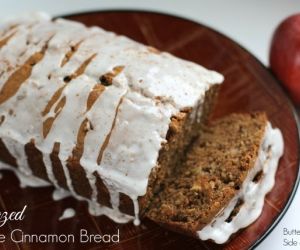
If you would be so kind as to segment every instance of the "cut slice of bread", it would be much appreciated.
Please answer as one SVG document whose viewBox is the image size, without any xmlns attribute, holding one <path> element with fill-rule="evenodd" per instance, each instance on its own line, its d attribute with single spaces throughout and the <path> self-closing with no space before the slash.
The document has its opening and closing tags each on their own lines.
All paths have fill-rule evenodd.
<svg viewBox="0 0 300 250">
<path fill-rule="evenodd" d="M 181 168 L 164 182 L 163 190 L 156 197 L 147 213 L 148 217 L 154 221 L 173 230 L 197 236 L 204 240 L 211 239 L 219 243 L 227 241 L 231 234 L 252 223 L 261 213 L 265 195 L 272 188 L 278 160 L 282 154 L 283 148 L 281 133 L 277 130 L 272 129 L 264 113 L 254 113 L 250 114 L 233 114 L 215 122 L 210 126 L 204 128 L 199 138 L 193 143 Z"/>
</svg>

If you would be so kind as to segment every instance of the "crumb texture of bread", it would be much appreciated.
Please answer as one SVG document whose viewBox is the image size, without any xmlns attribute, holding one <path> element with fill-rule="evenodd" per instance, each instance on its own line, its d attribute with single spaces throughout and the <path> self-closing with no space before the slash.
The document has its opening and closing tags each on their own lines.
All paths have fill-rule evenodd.
<svg viewBox="0 0 300 250">
<path fill-rule="evenodd" d="M 193 144 L 187 154 L 187 158 L 180 168 L 164 182 L 163 190 L 155 197 L 151 207 L 147 212 L 147 216 L 158 223 L 171 229 L 193 235 L 205 240 L 210 238 L 219 243 L 224 243 L 230 236 L 233 232 L 226 234 L 221 240 L 216 237 L 212 237 L 212 228 L 208 229 L 207 225 L 214 228 L 215 218 L 226 211 L 227 213 L 222 218 L 222 226 L 217 226 L 226 228 L 237 216 L 245 201 L 245 197 L 239 194 L 245 189 L 245 182 L 260 183 L 261 179 L 265 179 L 263 170 L 256 166 L 259 158 L 261 158 L 260 153 L 266 132 L 266 129 L 269 125 L 265 113 L 255 113 L 251 114 L 232 114 L 213 123 L 212 125 L 204 127 L 201 135 Z M 276 162 L 282 154 L 282 139 L 280 136 L 277 142 L 279 149 L 270 150 L 273 142 L 268 145 L 266 150 L 274 153 Z M 200 232 L 204 227 L 206 234 Z M 279 132 L 274 130 L 277 138 Z M 254 216 L 256 220 L 259 213 Z M 226 209 L 230 204 L 230 208 Z"/>
<path fill-rule="evenodd" d="M 106 214 L 117 222 L 124 222 L 135 219 L 138 224 L 139 208 L 148 204 L 141 196 L 151 197 L 154 193 L 149 185 L 159 185 L 165 174 L 180 159 L 193 136 L 198 125 L 205 122 L 210 108 L 206 99 L 215 95 L 216 86 L 223 81 L 223 76 L 194 63 L 186 61 L 136 42 L 126 37 L 95 27 L 89 28 L 79 23 L 62 19 L 53 19 L 45 14 L 37 14 L 4 22 L 0 28 L 0 138 L 1 160 L 28 176 L 33 175 L 48 181 L 56 187 L 66 189 L 79 200 L 87 200 L 91 212 L 96 215 Z M 130 209 L 123 208 L 128 202 Z"/>
<path fill-rule="evenodd" d="M 140 199 L 141 214 L 143 215 L 148 208 L 152 201 L 152 199 L 161 189 L 164 184 L 165 179 L 173 173 L 181 164 L 185 157 L 191 143 L 199 134 L 202 127 L 208 123 L 210 114 L 212 113 L 216 99 L 219 87 L 218 85 L 214 85 L 205 94 L 204 102 L 199 104 L 196 110 L 201 109 L 201 117 L 194 119 L 192 110 L 187 110 L 176 115 L 171 118 L 171 123 L 166 137 L 167 139 L 167 143 L 163 145 L 160 151 L 156 168 L 153 169 L 149 177 L 148 187 L 146 195 L 142 196 Z"/>
</svg>

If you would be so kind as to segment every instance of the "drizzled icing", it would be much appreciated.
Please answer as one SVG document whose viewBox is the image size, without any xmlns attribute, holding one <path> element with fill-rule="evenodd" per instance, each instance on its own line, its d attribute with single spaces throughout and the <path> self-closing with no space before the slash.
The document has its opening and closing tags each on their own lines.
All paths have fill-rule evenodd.
<svg viewBox="0 0 300 250">
<path fill-rule="evenodd" d="M 43 153 L 43 160 L 49 180 L 55 187 L 60 188 L 53 172 L 50 155 L 55 145 L 59 147 L 58 156 L 61 162 L 69 191 L 77 199 L 89 201 L 89 212 L 95 215 L 104 214 L 119 222 L 125 222 L 134 218 L 119 211 L 119 192 L 127 195 L 133 200 L 135 211 L 135 224 L 138 224 L 138 197 L 145 194 L 151 169 L 156 166 L 159 151 L 168 131 L 171 116 L 186 108 L 193 108 L 203 101 L 205 92 L 213 84 L 221 83 L 224 79 L 221 75 L 190 62 L 179 59 L 167 53 L 155 53 L 148 47 L 126 38 L 96 27 L 88 28 L 81 24 L 61 19 L 53 21 L 46 14 L 37 14 L 20 19 L 8 21 L 0 26 L 0 41 L 10 36 L 0 50 L 0 95 L 1 99 L 0 116 L 4 118 L 0 127 L 0 137 L 9 151 L 17 160 L 18 168 L 23 175 L 28 176 L 33 175 L 27 163 L 24 145 L 33 141 L 36 148 Z M 85 125 L 80 164 L 84 169 L 92 191 L 90 199 L 83 198 L 76 193 L 71 180 L 67 162 L 78 142 L 78 135 L 81 125 Z M 105 207 L 97 203 L 98 190 L 96 189 L 96 171 L 109 191 L 112 208 Z M 39 60 L 26 66 L 29 73 L 24 79 L 14 79 L 18 86 L 13 86 L 11 80 L 14 75 L 36 52 L 39 56 Z M 111 76 L 118 68 L 119 70 L 112 78 L 111 86 L 106 84 L 87 108 L 90 95 L 105 74 Z M 2 94 L 8 89 L 9 95 Z"/>
<path fill-rule="evenodd" d="M 13 172 L 14 172 L 20 183 L 20 187 L 22 188 L 31 187 L 45 187 L 50 186 L 50 183 L 45 181 L 44 180 L 34 176 L 35 175 L 29 175 L 22 173 L 23 172 L 9 165 L 2 162 L 0 164 L 0 170 L 9 170 Z"/>
<path fill-rule="evenodd" d="M 248 174 L 242 186 L 241 190 L 230 202 L 226 208 L 222 211 L 219 214 L 211 223 L 205 226 L 202 230 L 197 232 L 200 239 L 205 240 L 211 239 L 217 243 L 221 244 L 226 242 L 232 234 L 236 232 L 240 229 L 246 227 L 255 221 L 260 215 L 262 211 L 266 194 L 271 190 L 275 182 L 275 176 L 279 160 L 283 153 L 284 145 L 282 135 L 279 129 L 272 129 L 271 124 L 268 123 L 265 130 L 265 135 L 262 141 L 256 162 L 252 170 Z M 238 212 L 229 223 L 226 221 L 235 207 L 239 200 L 244 201 Z M 256 174 L 262 171 L 262 178 L 257 182 L 253 180 Z"/>
<path fill-rule="evenodd" d="M 59 217 L 59 221 L 71 218 L 75 216 L 75 210 L 71 208 L 68 208 L 64 210 L 62 215 Z"/>
<path fill-rule="evenodd" d="M 71 195 L 69 191 L 68 193 L 68 191 L 61 188 L 58 188 L 54 190 L 52 194 L 52 197 L 54 201 L 56 201 L 61 200 L 70 196 Z"/>
</svg>

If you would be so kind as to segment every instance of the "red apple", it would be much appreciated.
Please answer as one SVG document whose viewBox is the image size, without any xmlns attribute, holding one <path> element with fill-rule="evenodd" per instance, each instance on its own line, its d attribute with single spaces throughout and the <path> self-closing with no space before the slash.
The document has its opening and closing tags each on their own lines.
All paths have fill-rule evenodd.
<svg viewBox="0 0 300 250">
<path fill-rule="evenodd" d="M 271 45 L 270 56 L 270 65 L 272 70 L 281 82 L 286 86 L 290 93 L 294 101 L 298 104 L 300 104 L 300 14 L 296 14 L 289 17 L 282 22 L 277 28 L 274 33 Z"/>
</svg>

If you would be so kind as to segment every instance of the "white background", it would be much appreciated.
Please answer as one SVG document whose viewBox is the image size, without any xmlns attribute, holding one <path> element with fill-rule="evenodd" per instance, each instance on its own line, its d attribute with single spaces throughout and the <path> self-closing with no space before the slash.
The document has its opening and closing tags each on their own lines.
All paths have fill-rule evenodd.
<svg viewBox="0 0 300 250">
<path fill-rule="evenodd" d="M 300 12 L 300 1 L 298 0 L 226 0 L 143 0 L 113 0 L 109 1 L 105 0 L 6 0 L 0 0 L 0 18 L 12 15 L 17 15 L 25 11 L 42 10 L 54 15 L 68 14 L 74 12 L 102 9 L 131 9 L 154 10 L 179 15 L 200 22 L 220 31 L 235 40 L 251 52 L 267 66 L 268 62 L 269 45 L 273 31 L 280 21 L 289 15 Z M 285 249 L 299 249 L 299 247 L 283 247 L 283 240 L 284 237 L 282 232 L 284 227 L 291 229 L 296 228 L 300 231 L 300 191 L 298 190 L 295 198 L 287 213 L 271 234 L 261 243 L 257 249 L 270 249 L 274 250 Z M 300 236 L 295 237 L 300 241 Z"/>
</svg>

